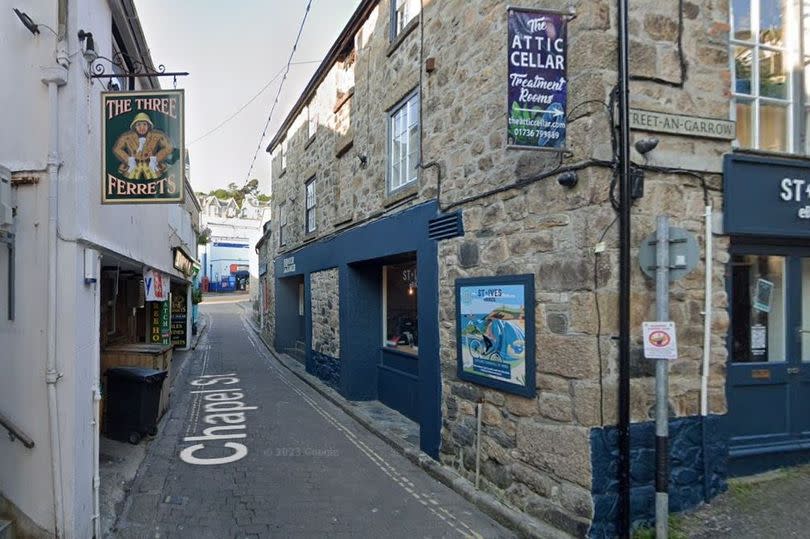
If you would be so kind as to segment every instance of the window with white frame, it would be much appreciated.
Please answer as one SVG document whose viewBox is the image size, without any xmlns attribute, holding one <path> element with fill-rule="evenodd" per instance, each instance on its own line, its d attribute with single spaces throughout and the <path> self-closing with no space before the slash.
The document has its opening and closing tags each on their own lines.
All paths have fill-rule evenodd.
<svg viewBox="0 0 810 539">
<path fill-rule="evenodd" d="M 281 167 L 281 172 L 285 171 L 287 167 L 287 142 L 286 137 L 281 143 L 280 151 Z"/>
<path fill-rule="evenodd" d="M 307 109 L 307 122 L 308 138 L 312 138 L 317 133 L 318 125 L 318 118 L 317 111 L 313 110 L 313 107 L 310 105 Z"/>
<path fill-rule="evenodd" d="M 805 82 L 804 53 L 801 49 L 802 39 L 801 15 L 810 15 L 810 0 L 730 0 L 730 53 L 732 74 L 733 112 L 737 125 L 737 138 L 741 147 L 768 151 L 789 152 L 806 151 L 800 147 L 806 131 Z"/>
<path fill-rule="evenodd" d="M 421 6 L 421 0 L 392 0 L 391 7 L 392 7 L 391 22 L 392 27 L 391 38 L 392 39 L 399 35 L 412 19 L 419 13 Z"/>
<path fill-rule="evenodd" d="M 396 108 L 392 112 L 389 118 L 389 164 L 388 185 L 390 193 L 406 186 L 417 179 L 419 156 L 419 93 L 414 93 Z"/>
<path fill-rule="evenodd" d="M 309 233 L 316 231 L 316 208 L 317 204 L 316 195 L 316 181 L 313 176 L 306 184 L 306 232 Z"/>
<path fill-rule="evenodd" d="M 283 202 L 279 207 L 279 246 L 283 246 L 286 245 L 287 213 L 286 206 Z"/>
</svg>

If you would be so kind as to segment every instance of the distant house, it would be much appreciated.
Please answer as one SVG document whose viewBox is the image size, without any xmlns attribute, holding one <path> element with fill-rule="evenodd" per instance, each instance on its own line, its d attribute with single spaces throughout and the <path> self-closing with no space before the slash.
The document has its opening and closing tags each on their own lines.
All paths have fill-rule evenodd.
<svg viewBox="0 0 810 539">
<path fill-rule="evenodd" d="M 246 195 L 241 205 L 233 198 L 222 200 L 212 195 L 197 195 L 201 208 L 201 228 L 210 230 L 210 241 L 198 248 L 199 259 L 202 265 L 201 279 L 207 279 L 210 291 L 218 291 L 229 292 L 237 290 L 250 290 L 254 295 L 256 291 L 255 283 L 258 276 L 258 258 L 252 247 L 262 237 L 262 225 L 270 219 L 270 205 L 260 202 L 254 195 Z"/>
</svg>

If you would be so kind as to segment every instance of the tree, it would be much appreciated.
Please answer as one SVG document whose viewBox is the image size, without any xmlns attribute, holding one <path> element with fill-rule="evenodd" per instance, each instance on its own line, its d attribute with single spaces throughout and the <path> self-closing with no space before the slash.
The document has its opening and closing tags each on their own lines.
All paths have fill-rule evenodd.
<svg viewBox="0 0 810 539">
<path fill-rule="evenodd" d="M 234 182 L 230 182 L 226 189 L 220 188 L 210 191 L 209 195 L 214 196 L 219 200 L 226 201 L 233 198 L 240 207 L 241 207 L 247 195 L 256 196 L 260 202 L 269 202 L 270 196 L 259 193 L 259 180 L 254 178 L 248 181 L 244 186 L 240 187 Z"/>
</svg>

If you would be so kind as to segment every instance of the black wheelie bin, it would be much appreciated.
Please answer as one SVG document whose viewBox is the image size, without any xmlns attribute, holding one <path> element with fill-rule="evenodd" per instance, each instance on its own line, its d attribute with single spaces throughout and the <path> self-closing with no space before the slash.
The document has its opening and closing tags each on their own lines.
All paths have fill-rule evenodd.
<svg viewBox="0 0 810 539">
<path fill-rule="evenodd" d="M 106 436 L 115 440 L 138 444 L 145 434 L 155 435 L 157 431 L 158 410 L 162 384 L 169 372 L 139 367 L 115 367 L 107 370 L 105 426 Z"/>
</svg>

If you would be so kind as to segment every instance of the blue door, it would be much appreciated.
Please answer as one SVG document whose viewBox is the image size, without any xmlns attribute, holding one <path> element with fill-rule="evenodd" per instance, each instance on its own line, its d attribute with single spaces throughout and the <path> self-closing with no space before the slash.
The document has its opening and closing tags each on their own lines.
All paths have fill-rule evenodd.
<svg viewBox="0 0 810 539">
<path fill-rule="evenodd" d="M 746 244 L 732 246 L 732 254 L 727 274 L 731 325 L 728 340 L 729 358 L 727 378 L 728 413 L 727 418 L 732 474 L 745 474 L 805 460 L 810 454 L 810 257 L 810 248 L 787 245 L 781 247 Z"/>
</svg>

